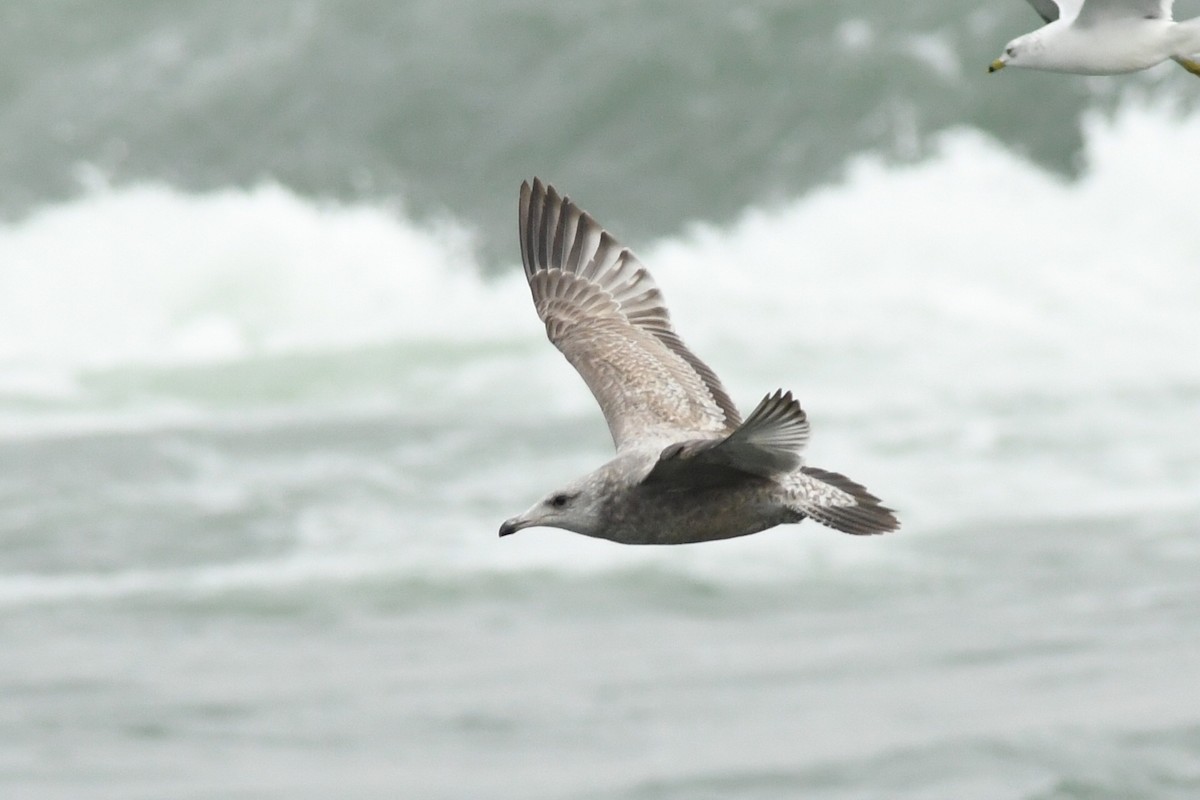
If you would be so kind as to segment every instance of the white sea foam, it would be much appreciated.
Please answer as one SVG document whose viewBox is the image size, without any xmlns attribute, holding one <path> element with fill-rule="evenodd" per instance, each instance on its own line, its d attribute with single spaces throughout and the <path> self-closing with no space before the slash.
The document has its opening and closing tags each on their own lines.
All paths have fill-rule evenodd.
<svg viewBox="0 0 1200 800">
<path fill-rule="evenodd" d="M 1088 170 L 1077 183 L 1049 175 L 970 130 L 946 135 L 939 156 L 911 167 L 894 168 L 869 158 L 856 163 L 845 182 L 779 208 L 750 210 L 732 229 L 698 228 L 689 236 L 657 246 L 647 256 L 670 295 L 682 326 L 752 349 L 777 349 L 782 344 L 804 348 L 820 359 L 855 361 L 854 355 L 873 355 L 893 397 L 959 396 L 1046 385 L 1079 388 L 1150 381 L 1190 381 L 1200 378 L 1200 360 L 1190 356 L 1200 328 L 1194 311 L 1200 292 L 1200 243 L 1190 196 L 1200 181 L 1200 161 L 1188 157 L 1200 132 L 1200 117 L 1178 120 L 1163 112 L 1128 111 L 1111 123 L 1094 120 L 1088 125 Z"/>
<path fill-rule="evenodd" d="M 448 223 L 423 229 L 382 208 L 331 205 L 307 200 L 275 186 L 192 195 L 159 184 L 99 189 L 66 203 L 44 209 L 0 232 L 0 363 L 9 375 L 26 375 L 14 369 L 56 365 L 81 368 L 222 361 L 293 350 L 330 349 L 405 337 L 435 337 L 452 340 L 493 335 L 498 320 L 491 303 L 515 282 L 502 287 L 481 281 L 466 228 Z"/>
<path fill-rule="evenodd" d="M 658 242 L 630 242 L 658 276 L 688 339 L 745 349 L 809 348 L 817 359 L 857 350 L 880 351 L 906 380 L 892 391 L 927 393 L 929 389 L 1043 382 L 1048 375 L 1079 385 L 1150 378 L 1194 379 L 1200 366 L 1187 354 L 1200 282 L 1200 238 L 1195 235 L 1193 201 L 1200 165 L 1191 155 L 1200 130 L 1200 117 L 1177 119 L 1164 110 L 1130 109 L 1111 121 L 1095 119 L 1088 125 L 1087 172 L 1075 183 L 1048 174 L 976 133 L 965 130 L 946 136 L 938 155 L 911 167 L 891 167 L 873 158 L 859 159 L 843 182 L 782 206 L 750 209 L 730 227 L 698 226 L 682 236 Z M 101 189 L 0 229 L 0 390 L 61 393 L 70 391 L 69 370 L 137 363 L 170 364 L 234 360 L 267 353 L 335 349 L 407 339 L 473 342 L 526 338 L 534 329 L 516 264 L 498 279 L 482 278 L 464 226 L 420 227 L 385 209 L 320 204 L 272 186 L 196 195 L 155 185 Z"/>
</svg>

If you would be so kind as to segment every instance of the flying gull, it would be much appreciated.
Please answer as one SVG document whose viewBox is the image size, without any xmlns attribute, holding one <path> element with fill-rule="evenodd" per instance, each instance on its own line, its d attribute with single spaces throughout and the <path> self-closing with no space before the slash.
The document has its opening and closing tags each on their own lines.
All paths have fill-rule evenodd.
<svg viewBox="0 0 1200 800">
<path fill-rule="evenodd" d="M 1001 56 L 990 65 L 989 73 L 1010 66 L 1091 75 L 1109 75 L 1143 70 L 1171 57 L 1194 75 L 1200 75 L 1200 17 L 1180 22 L 1172 21 L 1172 0 L 1028 0 L 1047 25 L 1010 41 Z"/>
<path fill-rule="evenodd" d="M 603 466 L 548 494 L 527 511 L 502 523 L 500 537 L 534 526 L 550 526 L 626 544 L 681 544 L 738 537 L 810 517 L 822 524 L 853 535 L 885 533 L 899 527 L 897 519 L 865 488 L 840 474 L 804 465 L 801 455 L 810 435 L 806 414 L 790 392 L 776 391 L 766 396 L 744 421 L 713 371 L 691 352 L 674 331 L 660 291 L 642 263 L 573 202 L 537 179 L 520 187 L 519 231 L 524 269 L 538 314 L 545 324 L 548 337 L 582 376 L 602 409 L 618 454 Z"/>
</svg>

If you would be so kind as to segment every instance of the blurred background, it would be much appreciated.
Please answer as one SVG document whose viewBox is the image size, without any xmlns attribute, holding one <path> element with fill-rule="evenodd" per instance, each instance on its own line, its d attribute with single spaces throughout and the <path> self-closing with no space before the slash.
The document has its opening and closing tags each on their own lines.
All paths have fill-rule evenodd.
<svg viewBox="0 0 1200 800">
<path fill-rule="evenodd" d="M 1007 41 L 1039 24 L 1023 1 L 556 3 L 539 0 L 106 2 L 14 0 L 0 6 L 0 795 L 25 798 L 863 798 L 1192 798 L 1200 796 L 1200 321 L 1200 81 L 1170 63 L 1137 75 L 1097 78 L 985 69 Z M 579 377 L 546 341 L 522 280 L 515 231 L 518 184 L 534 174 L 556 184 L 641 255 L 664 289 L 678 329 L 746 410 L 777 386 L 796 392 L 814 425 L 809 463 L 850 474 L 898 510 L 903 530 L 858 540 L 807 522 L 732 541 L 679 548 L 629 548 L 547 529 L 498 540 L 498 523 L 612 452 L 602 417 Z M 1179 0 L 1176 17 L 1200 16 L 1200 0 Z"/>
</svg>

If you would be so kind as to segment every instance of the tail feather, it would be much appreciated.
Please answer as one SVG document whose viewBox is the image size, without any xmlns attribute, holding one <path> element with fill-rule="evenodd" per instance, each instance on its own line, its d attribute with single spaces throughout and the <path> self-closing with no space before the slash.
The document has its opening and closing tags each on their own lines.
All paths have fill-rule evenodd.
<svg viewBox="0 0 1200 800">
<path fill-rule="evenodd" d="M 1200 78 L 1200 55 L 1191 58 L 1175 56 L 1173 59 L 1182 66 L 1185 70 L 1194 75 Z"/>
<path fill-rule="evenodd" d="M 811 467 L 801 467 L 795 475 L 798 485 L 794 487 L 795 497 L 791 504 L 796 510 L 824 525 L 849 534 L 858 535 L 880 534 L 896 530 L 901 527 L 892 510 L 880 504 L 880 500 L 861 485 L 838 473 Z"/>
<path fill-rule="evenodd" d="M 1200 16 L 1190 19 L 1176 22 L 1173 28 L 1174 39 L 1174 49 L 1175 54 L 1172 58 L 1192 74 L 1200 77 Z"/>
</svg>

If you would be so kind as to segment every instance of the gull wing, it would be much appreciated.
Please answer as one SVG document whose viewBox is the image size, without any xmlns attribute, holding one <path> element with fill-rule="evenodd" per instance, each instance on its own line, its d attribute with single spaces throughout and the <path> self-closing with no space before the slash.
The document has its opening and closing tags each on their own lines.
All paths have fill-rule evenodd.
<svg viewBox="0 0 1200 800">
<path fill-rule="evenodd" d="M 1077 24 L 1090 25 L 1103 19 L 1120 18 L 1171 19 L 1173 0 L 1084 0 L 1076 17 Z"/>
<path fill-rule="evenodd" d="M 665 444 L 686 437 L 719 437 L 733 430 L 741 422 L 738 412 L 715 374 L 685 346 L 674 330 L 659 289 L 641 262 L 568 198 L 537 179 L 521 184 L 518 228 L 523 262 L 537 312 L 546 327 L 548 337 L 580 374 L 600 405 L 618 451 L 646 445 Z"/>
<path fill-rule="evenodd" d="M 1060 18 L 1060 12 L 1059 3 L 1054 0 L 1027 0 L 1030 4 L 1039 15 L 1047 24 Z M 1079 0 L 1076 0 L 1077 5 Z"/>
<path fill-rule="evenodd" d="M 744 480 L 747 476 L 770 477 L 795 470 L 803 463 L 800 454 L 809 439 L 809 426 L 805 412 L 789 392 L 785 393 L 780 390 L 765 397 L 744 423 L 723 439 L 701 439 L 674 443 L 663 450 L 658 460 L 645 479 L 646 483 L 669 482 L 683 488 L 698 488 Z"/>
</svg>

